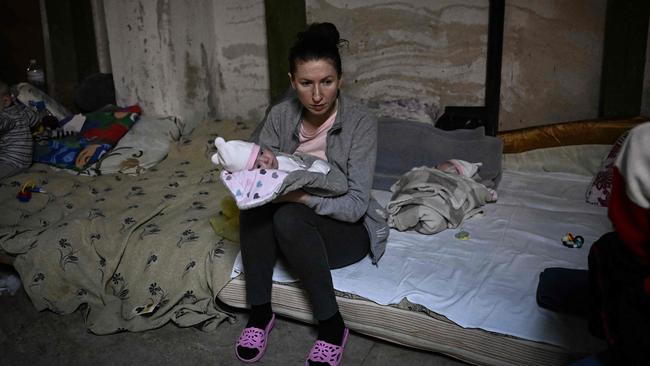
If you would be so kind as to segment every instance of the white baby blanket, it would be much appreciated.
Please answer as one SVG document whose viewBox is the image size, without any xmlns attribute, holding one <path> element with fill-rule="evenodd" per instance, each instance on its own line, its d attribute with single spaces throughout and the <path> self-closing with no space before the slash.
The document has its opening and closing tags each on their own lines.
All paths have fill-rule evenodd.
<svg viewBox="0 0 650 366">
<path fill-rule="evenodd" d="M 583 269 L 587 268 L 587 255 L 591 244 L 611 228 L 605 208 L 584 203 L 584 191 L 591 177 L 562 173 L 528 173 L 505 171 L 500 185 L 498 202 L 484 206 L 485 215 L 465 222 L 460 229 L 469 232 L 469 240 L 458 240 L 453 236 L 459 230 L 446 230 L 434 235 L 424 235 L 411 231 L 402 232 L 391 230 L 385 254 L 375 267 L 368 258 L 352 265 L 332 271 L 333 285 L 338 290 L 355 294 L 382 305 L 399 303 L 403 298 L 426 307 L 463 327 L 480 329 L 566 347 L 578 351 L 592 352 L 599 343 L 588 334 L 586 320 L 562 315 L 539 307 L 536 302 L 536 291 L 540 273 L 547 267 L 557 267 Z M 579 249 L 562 246 L 561 237 L 568 232 L 585 237 L 585 245 Z M 290 283 L 296 279 L 279 263 L 275 268 L 273 280 Z M 391 197 L 389 191 L 372 191 L 379 202 L 385 205 Z M 233 269 L 232 277 L 242 272 L 244 268 L 238 258 Z"/>
<path fill-rule="evenodd" d="M 262 205 L 272 200 L 278 196 L 282 184 L 288 173 L 280 170 L 254 169 L 256 170 L 245 170 L 231 173 L 225 170 L 222 171 L 220 176 L 225 185 L 235 199 L 238 207 L 242 210 Z"/>
<path fill-rule="evenodd" d="M 331 167 L 325 175 L 318 168 L 314 171 L 306 170 L 296 170 L 289 172 L 273 169 L 261 169 L 245 170 L 234 172 L 222 171 L 220 177 L 226 187 L 234 198 L 239 208 L 243 210 L 263 205 L 286 193 L 299 189 L 303 189 L 310 194 L 326 197 L 332 197 L 346 193 L 348 189 L 347 178 L 339 169 Z"/>
</svg>

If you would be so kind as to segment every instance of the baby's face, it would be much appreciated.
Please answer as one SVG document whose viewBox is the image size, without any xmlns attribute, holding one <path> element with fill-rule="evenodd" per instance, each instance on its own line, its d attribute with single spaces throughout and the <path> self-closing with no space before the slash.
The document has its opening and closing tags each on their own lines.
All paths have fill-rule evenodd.
<svg viewBox="0 0 650 366">
<path fill-rule="evenodd" d="M 450 162 L 447 161 L 440 164 L 435 167 L 439 170 L 447 173 L 460 175 L 460 173 L 455 165 Z"/>
<path fill-rule="evenodd" d="M 278 169 L 278 162 L 273 152 L 268 149 L 262 148 L 256 161 L 254 167 L 257 169 Z"/>
</svg>

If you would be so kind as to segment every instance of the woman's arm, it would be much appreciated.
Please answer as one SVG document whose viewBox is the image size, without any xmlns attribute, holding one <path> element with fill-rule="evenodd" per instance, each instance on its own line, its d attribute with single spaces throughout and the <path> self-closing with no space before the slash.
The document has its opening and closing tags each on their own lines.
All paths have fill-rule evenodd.
<svg viewBox="0 0 650 366">
<path fill-rule="evenodd" d="M 369 204 L 376 158 L 377 140 L 377 124 L 375 119 L 366 114 L 357 125 L 353 133 L 347 164 L 349 190 L 346 194 L 336 197 L 321 197 L 309 195 L 304 203 L 315 210 L 318 215 L 325 215 L 345 222 L 355 222 L 362 218 L 366 212 Z"/>
<path fill-rule="evenodd" d="M 16 102 L 10 106 L 6 107 L 0 115 L 0 133 L 4 133 L 12 129 L 19 123 L 26 125 L 30 128 L 34 128 L 40 121 L 38 113 L 30 108 Z"/>
<path fill-rule="evenodd" d="M 281 128 L 281 123 L 283 118 L 281 109 L 274 106 L 268 114 L 265 120 L 261 123 L 264 123 L 255 137 L 255 132 L 252 137 L 254 142 L 273 151 L 275 153 L 281 152 L 280 133 L 282 133 Z"/>
</svg>

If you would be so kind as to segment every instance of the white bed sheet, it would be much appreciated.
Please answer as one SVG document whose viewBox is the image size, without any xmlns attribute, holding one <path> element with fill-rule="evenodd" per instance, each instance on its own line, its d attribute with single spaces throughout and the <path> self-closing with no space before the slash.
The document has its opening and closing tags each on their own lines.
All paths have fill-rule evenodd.
<svg viewBox="0 0 650 366">
<path fill-rule="evenodd" d="M 549 267 L 586 269 L 588 252 L 591 244 L 611 228 L 605 209 L 585 203 L 584 194 L 591 177 L 564 173 L 546 173 L 505 171 L 498 190 L 499 196 L 498 202 L 484 207 L 484 215 L 467 220 L 460 229 L 451 229 L 429 236 L 416 233 L 391 230 L 386 252 L 376 268 L 369 260 L 363 260 L 353 265 L 332 271 L 333 283 L 337 290 L 356 294 L 383 305 L 399 303 L 403 297 L 442 315 L 463 327 L 481 329 L 570 348 L 576 351 L 592 351 L 599 343 L 588 334 L 586 321 L 570 316 L 561 315 L 538 307 L 535 296 L 540 272 Z M 568 232 L 583 236 L 586 244 L 578 250 L 562 246 L 560 238 Z M 274 280 L 282 282 L 296 281 L 280 262 L 274 271 Z M 376 190 L 373 195 L 384 205 L 390 198 L 390 192 Z M 464 242 L 453 237 L 461 229 L 469 232 L 472 237 Z M 239 256 L 233 269 L 233 278 L 243 271 Z"/>
</svg>

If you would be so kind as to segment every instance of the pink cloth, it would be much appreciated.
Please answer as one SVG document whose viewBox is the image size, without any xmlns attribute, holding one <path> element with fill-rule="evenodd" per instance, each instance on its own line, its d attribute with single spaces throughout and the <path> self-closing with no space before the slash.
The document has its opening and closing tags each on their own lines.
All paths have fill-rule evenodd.
<svg viewBox="0 0 650 366">
<path fill-rule="evenodd" d="M 255 169 L 253 170 L 244 170 L 231 173 L 225 170 L 221 172 L 220 176 L 225 185 L 231 193 L 240 209 L 246 209 L 259 206 L 271 201 L 276 197 L 284 179 L 289 173 L 272 169 Z"/>
<path fill-rule="evenodd" d="M 245 169 L 250 170 L 254 168 L 256 162 L 260 152 L 261 148 L 258 144 L 253 144 L 253 148 L 252 148 L 247 161 Z"/>
<path fill-rule="evenodd" d="M 326 140 L 328 132 L 334 123 L 337 113 L 336 111 L 315 131 L 305 128 L 305 122 L 301 122 L 299 137 L 300 141 L 300 144 L 296 151 L 312 155 L 317 157 L 327 162 L 326 151 Z"/>
</svg>

